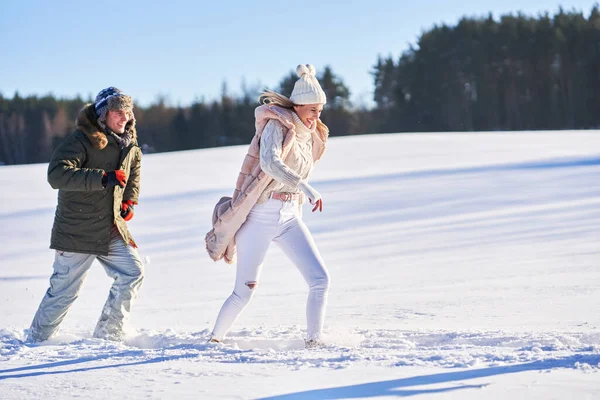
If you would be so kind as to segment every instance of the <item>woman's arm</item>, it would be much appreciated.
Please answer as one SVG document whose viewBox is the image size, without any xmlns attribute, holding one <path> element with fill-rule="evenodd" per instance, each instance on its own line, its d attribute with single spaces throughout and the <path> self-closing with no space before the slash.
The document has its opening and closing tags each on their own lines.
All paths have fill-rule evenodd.
<svg viewBox="0 0 600 400">
<path fill-rule="evenodd" d="M 290 187 L 297 188 L 301 178 L 298 174 L 291 170 L 283 161 L 281 157 L 283 142 L 283 127 L 279 121 L 271 120 L 266 125 L 261 136 L 260 147 L 260 165 L 262 170 L 277 181 L 281 182 Z"/>
</svg>

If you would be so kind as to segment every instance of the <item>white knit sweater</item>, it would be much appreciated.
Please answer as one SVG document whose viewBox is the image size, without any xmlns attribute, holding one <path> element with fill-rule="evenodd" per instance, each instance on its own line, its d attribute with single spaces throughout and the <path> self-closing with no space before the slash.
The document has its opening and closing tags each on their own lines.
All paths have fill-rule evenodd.
<svg viewBox="0 0 600 400">
<path fill-rule="evenodd" d="M 298 184 L 301 179 L 307 179 L 313 167 L 312 144 L 312 134 L 314 129 L 307 128 L 295 112 L 293 114 L 296 135 L 296 139 L 292 148 L 283 161 L 280 156 L 282 151 L 283 135 L 283 127 L 279 121 L 275 120 L 270 120 L 266 125 L 262 133 L 260 144 L 260 165 L 262 170 L 274 179 L 267 187 L 258 199 L 258 203 L 262 203 L 268 199 L 272 192 L 278 192 L 299 193 Z"/>
</svg>

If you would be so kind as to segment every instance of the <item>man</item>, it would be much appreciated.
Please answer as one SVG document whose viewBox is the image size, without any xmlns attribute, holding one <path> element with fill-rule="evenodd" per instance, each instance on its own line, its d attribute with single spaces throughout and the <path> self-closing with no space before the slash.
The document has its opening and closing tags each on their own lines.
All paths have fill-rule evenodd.
<svg viewBox="0 0 600 400">
<path fill-rule="evenodd" d="M 32 343 L 46 340 L 55 334 L 75 299 L 94 260 L 98 259 L 114 282 L 94 332 L 94 337 L 117 341 L 123 338 L 123 325 L 129 316 L 131 302 L 136 297 L 143 280 L 143 267 L 133 239 L 127 228 L 126 221 L 132 219 L 139 195 L 141 152 L 137 142 L 132 98 L 114 87 L 109 87 L 98 94 L 94 103 L 86 105 L 78 114 L 76 131 L 65 139 L 54 152 L 48 167 L 48 181 L 53 188 L 59 190 L 50 248 L 56 251 L 50 285 L 33 320 L 27 340 Z"/>
</svg>

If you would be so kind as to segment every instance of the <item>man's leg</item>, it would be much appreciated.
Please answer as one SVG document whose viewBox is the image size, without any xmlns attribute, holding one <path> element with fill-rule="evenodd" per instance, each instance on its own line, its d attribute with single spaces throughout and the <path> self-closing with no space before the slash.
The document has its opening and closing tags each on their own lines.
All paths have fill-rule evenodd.
<svg viewBox="0 0 600 400">
<path fill-rule="evenodd" d="M 94 332 L 94 337 L 112 340 L 121 340 L 124 334 L 123 330 L 124 324 L 129 318 L 131 303 L 136 297 L 144 279 L 144 269 L 137 250 L 124 242 L 117 230 L 113 228 L 108 256 L 98 256 L 98 259 L 104 267 L 107 273 L 114 281 Z"/>
<path fill-rule="evenodd" d="M 50 286 L 45 295 L 37 311 L 33 320 L 29 331 L 27 340 L 31 342 L 37 342 L 46 340 L 55 334 L 73 302 L 77 298 L 85 278 L 94 259 L 95 255 L 68 252 L 56 251 L 53 267 L 54 272 L 50 278 Z"/>
</svg>

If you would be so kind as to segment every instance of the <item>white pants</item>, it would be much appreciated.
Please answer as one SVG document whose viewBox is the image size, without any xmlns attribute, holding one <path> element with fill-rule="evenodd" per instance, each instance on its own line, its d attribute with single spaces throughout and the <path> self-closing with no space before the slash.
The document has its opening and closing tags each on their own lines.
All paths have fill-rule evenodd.
<svg viewBox="0 0 600 400">
<path fill-rule="evenodd" d="M 37 342 L 46 340 L 55 334 L 58 330 L 69 309 L 77 297 L 93 261 L 97 259 L 104 267 L 107 273 L 114 281 L 94 332 L 94 337 L 115 340 L 122 340 L 124 323 L 128 319 L 132 300 L 137 297 L 137 293 L 143 282 L 143 265 L 136 249 L 126 244 L 123 240 L 117 229 L 113 227 L 108 256 L 68 252 L 56 251 L 53 267 L 54 272 L 50 278 L 50 286 L 43 299 L 33 320 L 28 336 L 28 341 Z"/>
<path fill-rule="evenodd" d="M 222 340 L 244 308 L 248 304 L 256 289 L 264 260 L 271 241 L 277 243 L 299 270 L 309 288 L 306 310 L 308 339 L 319 339 L 322 332 L 329 285 L 329 275 L 308 229 L 301 218 L 299 204 L 294 201 L 283 202 L 279 200 L 269 199 L 265 203 L 254 206 L 245 222 L 236 235 L 237 257 L 238 261 L 235 286 L 233 292 L 222 306 L 212 333 L 213 338 Z"/>
</svg>

